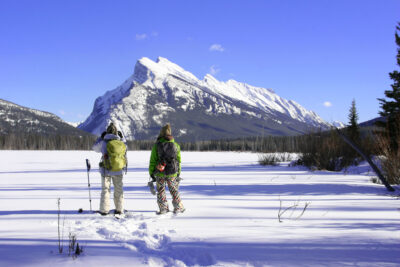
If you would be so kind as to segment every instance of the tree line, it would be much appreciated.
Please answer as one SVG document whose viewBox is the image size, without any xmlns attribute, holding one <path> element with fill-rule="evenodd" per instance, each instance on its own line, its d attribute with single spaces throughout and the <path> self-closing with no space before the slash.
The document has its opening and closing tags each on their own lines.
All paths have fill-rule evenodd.
<svg viewBox="0 0 400 267">
<path fill-rule="evenodd" d="M 308 139 L 304 136 L 265 136 L 263 137 L 247 137 L 235 139 L 226 139 L 205 141 L 185 142 L 180 144 L 182 151 L 234 151 L 269 152 L 300 152 L 301 143 Z M 17 133 L 6 134 L 0 135 L 0 149 L 3 150 L 91 150 L 92 146 L 97 138 L 96 136 L 81 136 L 59 135 L 46 135 Z M 134 140 L 127 142 L 128 150 L 151 150 L 156 140 Z"/>
<path fill-rule="evenodd" d="M 0 135 L 0 149 L 3 150 L 90 150 L 95 140 L 95 137 L 90 135 L 84 136 L 58 135 L 44 135 L 28 133 L 10 133 Z"/>
</svg>

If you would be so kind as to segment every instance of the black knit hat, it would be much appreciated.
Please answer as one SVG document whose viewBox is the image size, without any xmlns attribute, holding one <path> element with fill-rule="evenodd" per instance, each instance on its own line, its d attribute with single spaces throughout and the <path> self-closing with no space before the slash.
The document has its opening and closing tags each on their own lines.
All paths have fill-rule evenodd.
<svg viewBox="0 0 400 267">
<path fill-rule="evenodd" d="M 117 129 L 115 125 L 111 122 L 107 128 L 106 132 L 110 134 L 118 135 L 117 134 Z"/>
</svg>

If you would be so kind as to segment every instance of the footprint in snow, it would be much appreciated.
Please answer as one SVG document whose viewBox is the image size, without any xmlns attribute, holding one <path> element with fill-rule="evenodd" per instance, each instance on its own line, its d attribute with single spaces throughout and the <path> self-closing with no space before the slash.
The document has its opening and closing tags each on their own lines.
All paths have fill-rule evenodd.
<svg viewBox="0 0 400 267">
<path fill-rule="evenodd" d="M 139 229 L 147 229 L 147 223 L 144 222 L 139 225 Z"/>
</svg>

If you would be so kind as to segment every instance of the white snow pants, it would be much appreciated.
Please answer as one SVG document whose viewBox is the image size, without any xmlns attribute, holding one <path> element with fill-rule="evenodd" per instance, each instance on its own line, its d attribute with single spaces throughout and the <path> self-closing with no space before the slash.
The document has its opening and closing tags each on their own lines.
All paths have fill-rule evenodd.
<svg viewBox="0 0 400 267">
<path fill-rule="evenodd" d="M 114 187 L 114 202 L 116 211 L 122 212 L 124 211 L 123 202 L 124 198 L 123 193 L 123 183 L 122 181 L 123 175 L 103 176 L 102 174 L 102 187 L 100 203 L 100 212 L 104 213 L 108 213 L 110 210 L 110 204 L 111 184 L 111 180 L 112 180 Z"/>
</svg>

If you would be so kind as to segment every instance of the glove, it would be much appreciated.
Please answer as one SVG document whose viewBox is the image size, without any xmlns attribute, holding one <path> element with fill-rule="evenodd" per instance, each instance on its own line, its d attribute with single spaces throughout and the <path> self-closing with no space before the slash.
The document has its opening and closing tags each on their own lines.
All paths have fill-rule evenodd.
<svg viewBox="0 0 400 267">
<path fill-rule="evenodd" d="M 117 133 L 120 138 L 122 139 L 123 137 L 122 133 L 119 131 Z"/>
<path fill-rule="evenodd" d="M 150 177 L 152 178 L 152 182 L 156 182 L 156 178 L 154 174 L 151 174 Z"/>
<path fill-rule="evenodd" d="M 149 181 L 147 184 L 147 185 L 149 188 L 152 195 L 156 195 L 156 192 L 153 181 Z"/>
<path fill-rule="evenodd" d="M 176 181 L 178 184 L 184 179 L 180 177 L 178 173 L 178 176 L 176 177 Z"/>
<path fill-rule="evenodd" d="M 101 139 L 104 139 L 105 134 L 106 136 L 106 131 L 104 131 L 101 135 Z"/>
</svg>

